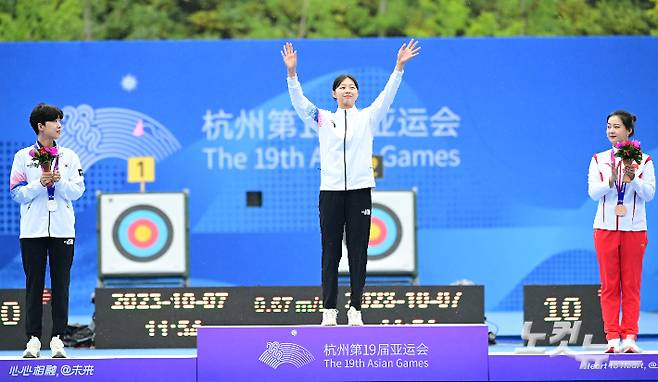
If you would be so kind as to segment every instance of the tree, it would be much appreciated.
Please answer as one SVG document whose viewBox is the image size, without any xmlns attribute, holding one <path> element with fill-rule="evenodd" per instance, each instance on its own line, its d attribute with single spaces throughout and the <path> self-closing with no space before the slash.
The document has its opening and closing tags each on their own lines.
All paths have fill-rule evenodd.
<svg viewBox="0 0 658 382">
<path fill-rule="evenodd" d="M 0 0 L 0 40 L 9 41 L 42 40 L 73 40 L 215 38 L 319 38 L 385 36 L 486 36 L 629 35 L 658 34 L 658 0 Z"/>
<path fill-rule="evenodd" d="M 464 0 L 418 0 L 415 4 L 410 7 L 409 16 L 405 30 L 406 35 L 422 37 L 435 36 L 453 36 L 464 35 L 469 17 L 470 11 Z"/>
<path fill-rule="evenodd" d="M 558 5 L 557 32 L 562 35 L 597 35 L 603 33 L 603 28 L 599 10 L 590 6 L 586 0 L 561 0 Z"/>
<path fill-rule="evenodd" d="M 116 40 L 127 39 L 164 39 L 189 37 L 189 32 L 186 28 L 185 15 L 176 0 L 94 0 L 92 4 L 92 34 L 94 38 L 103 40 L 108 39 Z"/>
<path fill-rule="evenodd" d="M 658 0 L 652 0 L 653 6 L 652 8 L 648 9 L 646 13 L 647 17 L 650 22 L 652 26 L 650 31 L 651 35 L 655 36 L 658 35 Z"/>
<path fill-rule="evenodd" d="M 0 40 L 10 41 L 67 40 L 77 40 L 83 38 L 82 8 L 79 0 L 59 0 L 55 1 L 41 0 L 15 0 L 14 5 L 6 3 L 0 10 Z"/>
<path fill-rule="evenodd" d="M 649 34 L 651 28 L 649 24 L 650 20 L 644 8 L 651 5 L 645 2 L 626 0 L 600 0 L 596 6 L 600 13 L 601 17 L 604 34 L 619 35 L 638 35 Z"/>
</svg>

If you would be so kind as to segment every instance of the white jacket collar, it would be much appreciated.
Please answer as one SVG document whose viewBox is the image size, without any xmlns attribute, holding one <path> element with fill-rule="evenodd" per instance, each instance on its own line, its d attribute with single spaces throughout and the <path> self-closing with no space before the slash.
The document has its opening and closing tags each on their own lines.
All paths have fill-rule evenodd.
<svg viewBox="0 0 658 382">
<path fill-rule="evenodd" d="M 337 114 L 339 113 L 343 114 L 344 112 L 344 110 L 347 110 L 347 114 L 350 115 L 358 112 L 358 108 L 355 106 L 351 107 L 353 108 L 348 109 L 343 109 L 339 107 L 338 106 L 335 113 Z"/>
</svg>

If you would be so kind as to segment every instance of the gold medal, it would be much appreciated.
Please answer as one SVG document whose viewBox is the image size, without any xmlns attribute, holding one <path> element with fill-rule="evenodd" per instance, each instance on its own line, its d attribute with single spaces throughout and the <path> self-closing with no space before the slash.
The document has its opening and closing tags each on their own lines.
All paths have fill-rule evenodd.
<svg viewBox="0 0 658 382">
<path fill-rule="evenodd" d="M 627 210 L 625 206 L 621 204 L 617 204 L 615 208 L 615 214 L 620 217 L 624 217 L 627 211 Z"/>
</svg>

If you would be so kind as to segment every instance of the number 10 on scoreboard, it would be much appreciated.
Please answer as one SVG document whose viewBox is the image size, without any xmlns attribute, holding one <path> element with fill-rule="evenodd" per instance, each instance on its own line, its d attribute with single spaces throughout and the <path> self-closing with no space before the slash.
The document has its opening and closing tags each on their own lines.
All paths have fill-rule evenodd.
<svg viewBox="0 0 658 382">
<path fill-rule="evenodd" d="M 128 160 L 128 183 L 140 183 L 140 192 L 145 192 L 145 183 L 155 181 L 155 162 L 154 157 L 130 157 Z"/>
</svg>

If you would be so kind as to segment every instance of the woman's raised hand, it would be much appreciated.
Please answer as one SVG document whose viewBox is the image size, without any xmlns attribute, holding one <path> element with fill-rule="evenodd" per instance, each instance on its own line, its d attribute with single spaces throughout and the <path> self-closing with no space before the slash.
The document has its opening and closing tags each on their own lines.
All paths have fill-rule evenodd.
<svg viewBox="0 0 658 382">
<path fill-rule="evenodd" d="M 286 42 L 281 53 L 284 63 L 288 71 L 288 76 L 293 78 L 296 74 L 297 58 L 297 53 L 294 49 L 292 43 Z"/>
<path fill-rule="evenodd" d="M 623 171 L 624 175 L 628 176 L 630 179 L 630 181 L 624 183 L 628 183 L 631 181 L 635 178 L 635 172 L 638 167 L 639 166 L 635 163 L 630 164 L 632 165 L 624 166 Z"/>
<path fill-rule="evenodd" d="M 422 47 L 418 46 L 418 41 L 412 38 L 408 43 L 403 43 L 401 47 L 398 52 L 397 57 L 396 70 L 402 71 L 406 63 L 412 58 L 418 55 Z"/>
</svg>

